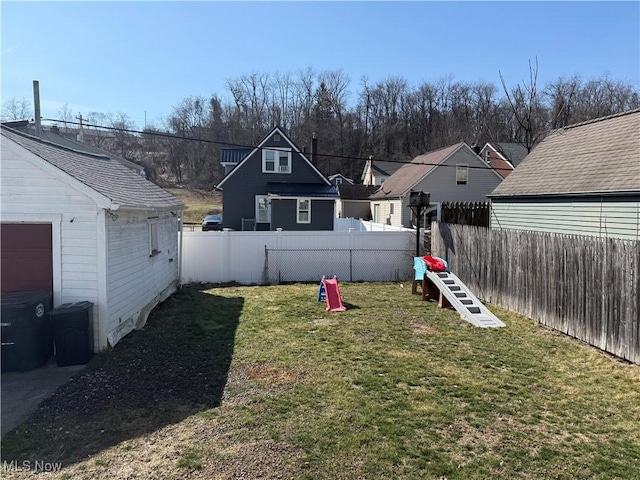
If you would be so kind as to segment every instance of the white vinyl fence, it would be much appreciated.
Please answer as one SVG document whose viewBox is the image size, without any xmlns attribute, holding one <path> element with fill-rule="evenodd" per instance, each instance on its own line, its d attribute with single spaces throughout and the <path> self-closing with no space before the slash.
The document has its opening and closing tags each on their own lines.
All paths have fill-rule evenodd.
<svg viewBox="0 0 640 480">
<path fill-rule="evenodd" d="M 340 281 L 398 281 L 412 279 L 413 257 L 415 250 L 415 231 L 355 232 L 324 231 L 300 232 L 289 231 L 271 232 L 241 232 L 237 231 L 209 232 L 183 232 L 181 276 L 182 283 L 200 282 L 207 283 L 273 284 L 283 282 L 306 282 L 319 281 L 322 276 L 337 276 Z"/>
<path fill-rule="evenodd" d="M 336 218 L 334 221 L 334 231 L 348 231 L 351 229 L 355 231 L 404 231 L 415 232 L 415 229 L 410 229 L 403 227 L 394 226 L 366 221 L 360 219 L 350 218 Z"/>
</svg>

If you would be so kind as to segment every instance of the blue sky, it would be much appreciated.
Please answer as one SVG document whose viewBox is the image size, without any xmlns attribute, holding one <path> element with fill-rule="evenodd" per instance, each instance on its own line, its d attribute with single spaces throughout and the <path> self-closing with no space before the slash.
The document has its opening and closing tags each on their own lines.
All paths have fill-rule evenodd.
<svg viewBox="0 0 640 480">
<path fill-rule="evenodd" d="M 351 79 L 350 90 L 354 95 L 360 88 L 360 79 L 366 75 L 371 83 L 393 76 L 402 76 L 412 85 L 449 76 L 464 82 L 487 81 L 499 85 L 499 70 L 510 85 L 528 78 L 528 59 L 539 58 L 539 83 L 578 73 L 584 80 L 605 75 L 640 86 L 640 2 L 628 2 L 178 2 L 1 2 L 0 7 L 1 21 L 1 102 L 14 97 L 33 99 L 32 80 L 39 80 L 43 116 L 51 119 L 65 102 L 76 112 L 127 113 L 139 126 L 159 120 L 187 96 L 217 94 L 224 99 L 228 98 L 224 80 L 251 73 L 292 73 L 311 66 L 316 71 L 342 69 Z"/>
</svg>

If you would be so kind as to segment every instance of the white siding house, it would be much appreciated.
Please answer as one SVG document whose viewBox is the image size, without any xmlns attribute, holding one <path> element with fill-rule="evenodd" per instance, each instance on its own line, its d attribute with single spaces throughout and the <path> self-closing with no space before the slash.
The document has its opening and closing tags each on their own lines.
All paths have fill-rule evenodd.
<svg viewBox="0 0 640 480">
<path fill-rule="evenodd" d="M 392 176 L 388 178 L 379 190 L 371 196 L 371 208 L 374 222 L 385 223 L 396 226 L 411 227 L 413 214 L 409 206 L 409 196 L 411 191 L 421 191 L 430 193 L 430 202 L 440 211 L 440 204 L 445 201 L 468 202 L 486 201 L 489 193 L 502 181 L 502 177 L 479 157 L 464 141 L 441 149 L 418 156 L 408 163 L 403 164 Z"/>
<path fill-rule="evenodd" d="M 548 135 L 524 160 L 490 196 L 492 202 L 491 229 L 510 229 L 618 238 L 632 240 L 640 240 L 640 110 L 635 110 L 562 128 Z"/>
<path fill-rule="evenodd" d="M 181 212 L 185 208 L 181 201 L 107 156 L 80 152 L 2 127 L 0 148 L 1 160 L 1 198 L 0 219 L 3 227 L 28 224 L 51 225 L 51 256 L 53 279 L 51 287 L 54 305 L 84 301 L 93 302 L 93 321 L 94 343 L 96 351 L 115 344 L 137 326 L 143 325 L 151 309 L 175 291 L 178 282 L 180 261 L 179 236 Z M 12 287 L 3 281 L 2 290 L 9 291 Z"/>
</svg>

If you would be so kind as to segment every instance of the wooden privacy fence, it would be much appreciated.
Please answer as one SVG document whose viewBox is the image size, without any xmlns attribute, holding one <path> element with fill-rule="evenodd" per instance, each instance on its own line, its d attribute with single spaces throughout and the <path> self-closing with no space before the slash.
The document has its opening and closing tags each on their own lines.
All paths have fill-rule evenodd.
<svg viewBox="0 0 640 480">
<path fill-rule="evenodd" d="M 472 226 L 434 223 L 432 229 L 432 253 L 449 261 L 450 270 L 464 281 L 479 298 L 523 315 L 629 361 L 640 365 L 640 242 L 608 238 L 578 237 L 508 230 L 502 231 Z"/>
<path fill-rule="evenodd" d="M 489 202 L 443 202 L 441 205 L 441 223 L 471 225 L 489 227 L 490 210 L 490 206 Z"/>
</svg>

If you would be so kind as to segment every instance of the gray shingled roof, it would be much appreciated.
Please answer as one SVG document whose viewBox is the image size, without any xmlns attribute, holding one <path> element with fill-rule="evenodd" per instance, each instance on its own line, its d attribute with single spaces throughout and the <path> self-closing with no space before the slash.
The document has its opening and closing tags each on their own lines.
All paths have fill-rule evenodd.
<svg viewBox="0 0 640 480">
<path fill-rule="evenodd" d="M 632 111 L 594 120 L 556 130 L 546 137 L 525 159 L 490 195 L 494 197 L 544 195 L 581 195 L 605 193 L 640 193 L 640 109 Z"/>
<path fill-rule="evenodd" d="M 463 142 L 446 147 L 415 157 L 411 162 L 403 164 L 397 171 L 384 182 L 381 189 L 370 197 L 373 199 L 396 197 L 404 195 L 414 186 L 419 182 L 438 165 L 464 144 Z"/>
<path fill-rule="evenodd" d="M 339 195 L 341 200 L 366 200 L 381 187 L 377 185 L 372 185 L 352 184 L 344 183 L 337 186 Z"/>
<path fill-rule="evenodd" d="M 123 208 L 159 210 L 178 209 L 186 208 L 180 200 L 138 174 L 106 156 L 86 153 L 59 146 L 32 136 L 2 127 L 1 132 L 3 142 L 9 140 L 17 144 L 86 185 Z"/>
<path fill-rule="evenodd" d="M 499 143 L 492 144 L 497 148 L 499 152 L 505 156 L 508 161 L 512 164 L 514 168 L 518 166 L 527 155 L 528 153 L 526 148 L 521 144 L 515 143 L 511 143 L 499 142 Z"/>
<path fill-rule="evenodd" d="M 52 128 L 43 126 L 41 130 L 41 138 L 54 144 L 74 150 L 87 153 L 107 156 L 117 161 L 127 167 L 138 172 L 145 168 L 141 165 L 114 154 L 96 146 L 90 145 L 77 141 L 54 132 Z M 35 137 L 35 125 L 23 120 L 22 122 L 3 122 L 2 125 L 21 133 L 25 133 Z"/>
</svg>

